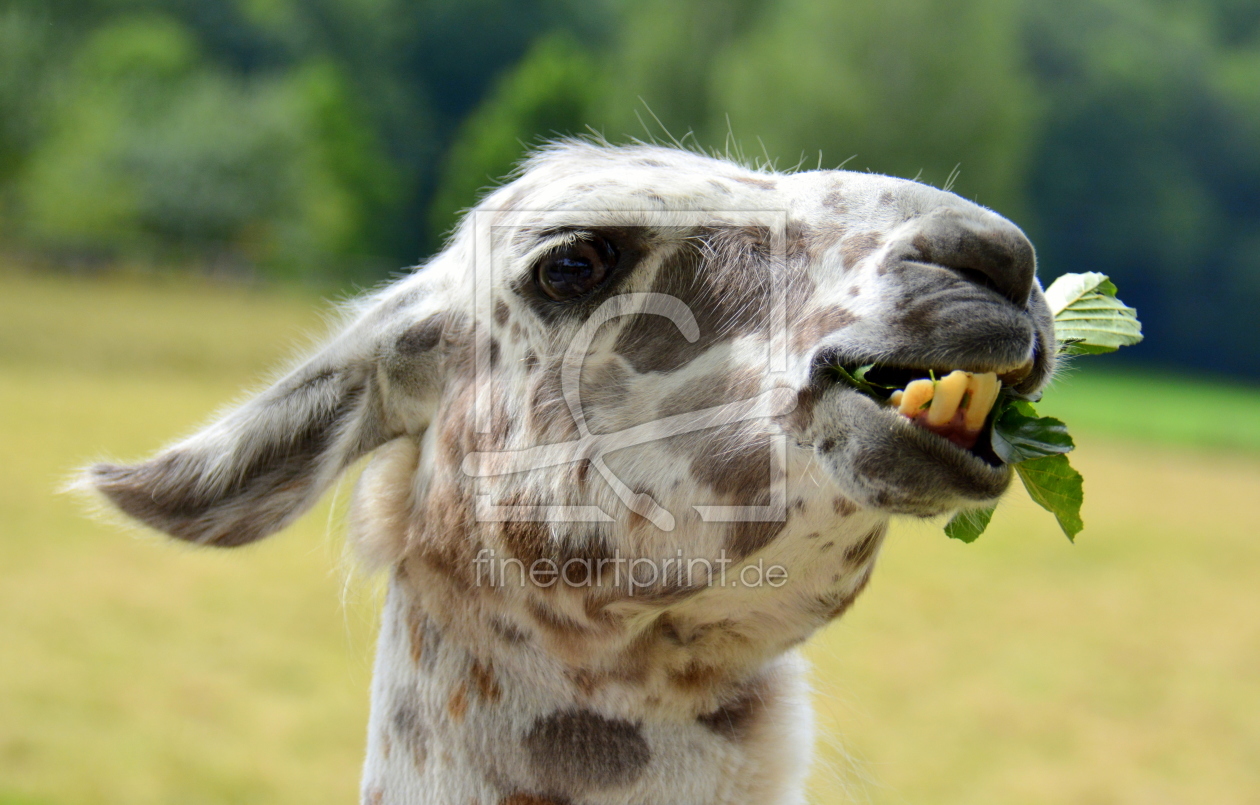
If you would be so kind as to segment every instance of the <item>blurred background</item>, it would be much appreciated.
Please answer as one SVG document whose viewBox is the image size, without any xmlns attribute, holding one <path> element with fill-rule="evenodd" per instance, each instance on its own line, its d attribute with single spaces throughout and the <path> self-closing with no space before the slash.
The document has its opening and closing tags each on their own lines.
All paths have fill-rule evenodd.
<svg viewBox="0 0 1260 805">
<path fill-rule="evenodd" d="M 0 804 L 353 802 L 361 753 L 379 581 L 353 576 L 336 525 L 348 487 L 282 537 L 236 552 L 200 552 L 100 526 L 53 490 L 71 469 L 104 451 L 135 458 L 186 431 L 321 331 L 329 299 L 372 285 L 435 252 L 458 217 L 533 144 L 568 133 L 683 142 L 778 165 L 877 171 L 944 185 L 1019 222 L 1037 244 L 1043 281 L 1072 270 L 1107 272 L 1144 322 L 1147 340 L 1114 356 L 1081 359 L 1043 406 L 1072 425 L 1087 486 L 1086 530 L 1072 547 L 1021 491 L 1013 494 L 979 543 L 962 547 L 928 524 L 902 525 L 854 612 L 811 644 L 821 733 L 812 802 L 1260 803 L 1260 337 L 1260 4 L 1252 0 L 640 0 L 0 0 L 0 780 L 0 783 Z"/>
</svg>

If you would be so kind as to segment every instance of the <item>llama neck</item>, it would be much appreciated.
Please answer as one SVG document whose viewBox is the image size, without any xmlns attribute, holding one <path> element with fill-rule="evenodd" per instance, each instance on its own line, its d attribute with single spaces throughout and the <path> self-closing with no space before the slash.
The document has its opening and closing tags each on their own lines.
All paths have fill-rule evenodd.
<svg viewBox="0 0 1260 805">
<path fill-rule="evenodd" d="M 778 654 L 692 698 L 696 706 L 664 705 L 650 674 L 632 679 L 587 680 L 569 663 L 536 645 L 528 634 L 492 615 L 485 626 L 441 618 L 407 572 L 391 578 L 378 646 L 363 784 L 364 803 L 480 803 L 510 805 L 646 801 L 704 803 L 796 802 L 811 746 L 810 717 L 799 658 L 792 652 Z"/>
</svg>

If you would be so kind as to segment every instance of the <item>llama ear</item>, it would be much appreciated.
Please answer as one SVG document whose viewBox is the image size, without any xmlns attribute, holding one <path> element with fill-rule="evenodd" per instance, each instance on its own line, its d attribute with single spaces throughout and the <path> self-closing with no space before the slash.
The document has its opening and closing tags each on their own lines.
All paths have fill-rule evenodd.
<svg viewBox="0 0 1260 805">
<path fill-rule="evenodd" d="M 401 433 L 401 427 L 390 425 L 379 370 L 381 327 L 372 325 L 370 313 L 271 387 L 195 435 L 164 450 L 150 460 L 129 467 L 101 463 L 88 469 L 80 483 L 95 489 L 126 514 L 152 527 L 189 542 L 227 547 L 248 543 L 277 531 L 305 511 L 351 462 Z"/>
</svg>

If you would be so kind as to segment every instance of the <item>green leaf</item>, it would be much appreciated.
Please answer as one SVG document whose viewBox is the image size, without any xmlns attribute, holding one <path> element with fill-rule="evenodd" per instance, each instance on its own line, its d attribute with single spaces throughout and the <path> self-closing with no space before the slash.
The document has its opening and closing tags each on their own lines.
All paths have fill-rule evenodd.
<svg viewBox="0 0 1260 805">
<path fill-rule="evenodd" d="M 880 394 L 878 390 L 888 391 L 890 387 L 866 381 L 865 375 L 873 368 L 875 364 L 869 364 L 857 367 L 851 372 L 837 364 L 830 367 L 836 376 L 853 387 L 860 392 L 877 399 L 882 399 L 887 394 Z"/>
<path fill-rule="evenodd" d="M 1074 449 L 1074 443 L 1063 422 L 1053 417 L 1037 417 L 1030 403 L 1013 402 L 1003 408 L 995 419 L 992 431 L 992 446 L 995 453 L 1006 463 L 1011 464 L 1069 452 Z"/>
<path fill-rule="evenodd" d="M 950 538 L 957 539 L 965 543 L 970 543 L 976 540 L 984 531 L 987 527 L 995 510 L 995 505 L 987 508 L 961 511 L 953 517 L 945 527 L 945 532 Z"/>
<path fill-rule="evenodd" d="M 1099 354 L 1114 351 L 1120 347 L 1139 343 L 1143 337 L 1135 309 L 1124 305 L 1116 296 L 1116 286 L 1104 275 L 1094 271 L 1080 274 L 1065 274 L 1054 281 L 1045 292 L 1046 299 L 1055 317 L 1056 338 L 1060 343 L 1061 351 L 1071 354 Z"/>
<path fill-rule="evenodd" d="M 1037 504 L 1054 514 L 1061 528 L 1071 541 L 1083 528 L 1080 511 L 1083 500 L 1083 477 L 1071 467 L 1066 455 L 1061 454 L 1016 463 L 1014 467 L 1030 496 Z"/>
<path fill-rule="evenodd" d="M 1070 305 L 1086 294 L 1095 293 L 1105 293 L 1108 288 L 1104 288 L 1104 282 L 1109 288 L 1111 295 L 1115 295 L 1115 288 L 1106 275 L 1096 272 L 1063 274 L 1044 290 L 1044 295 L 1051 312 L 1056 318 Z"/>
</svg>

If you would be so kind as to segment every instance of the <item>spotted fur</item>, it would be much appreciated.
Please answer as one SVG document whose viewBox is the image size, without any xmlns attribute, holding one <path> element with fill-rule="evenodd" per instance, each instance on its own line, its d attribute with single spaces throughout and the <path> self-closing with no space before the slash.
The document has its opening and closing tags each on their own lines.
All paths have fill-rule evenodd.
<svg viewBox="0 0 1260 805">
<path fill-rule="evenodd" d="M 1035 391 L 1053 370 L 1053 326 L 1035 275 L 1032 246 L 1013 223 L 953 195 L 908 181 L 843 171 L 764 173 L 698 154 L 652 146 L 616 147 L 570 142 L 543 149 L 471 213 L 442 252 L 415 272 L 356 304 L 343 331 L 269 390 L 200 433 L 135 466 L 94 466 L 86 479 L 126 514 L 184 540 L 229 547 L 261 538 L 294 520 L 353 460 L 371 453 L 352 504 L 352 533 L 368 563 L 391 574 L 373 684 L 364 803 L 798 803 L 811 742 L 810 717 L 796 645 L 849 608 L 867 583 L 892 515 L 932 516 L 994 501 L 1010 476 L 928 435 L 834 380 L 823 368 L 831 362 L 869 362 L 1000 371 L 1034 361 L 1020 387 Z M 615 243 L 619 261 L 606 284 L 585 298 L 559 304 L 538 292 L 533 267 L 550 251 L 594 233 Z M 681 433 L 649 430 L 760 396 L 789 403 L 734 420 L 698 420 Z M 720 584 L 754 568 L 781 568 L 784 584 Z M 710 506 L 767 513 L 745 522 L 704 515 Z M 616 558 L 654 562 L 652 579 L 637 568 L 607 576 Z M 547 519 L 555 507 L 580 507 L 600 517 Z M 503 575 L 486 580 L 479 558 L 503 560 Z M 527 575 L 540 562 L 551 563 L 550 585 Z M 566 369 L 568 350 L 589 335 L 589 344 Z M 544 445 L 550 462 L 519 463 Z M 571 370 L 578 408 L 565 394 Z"/>
</svg>

